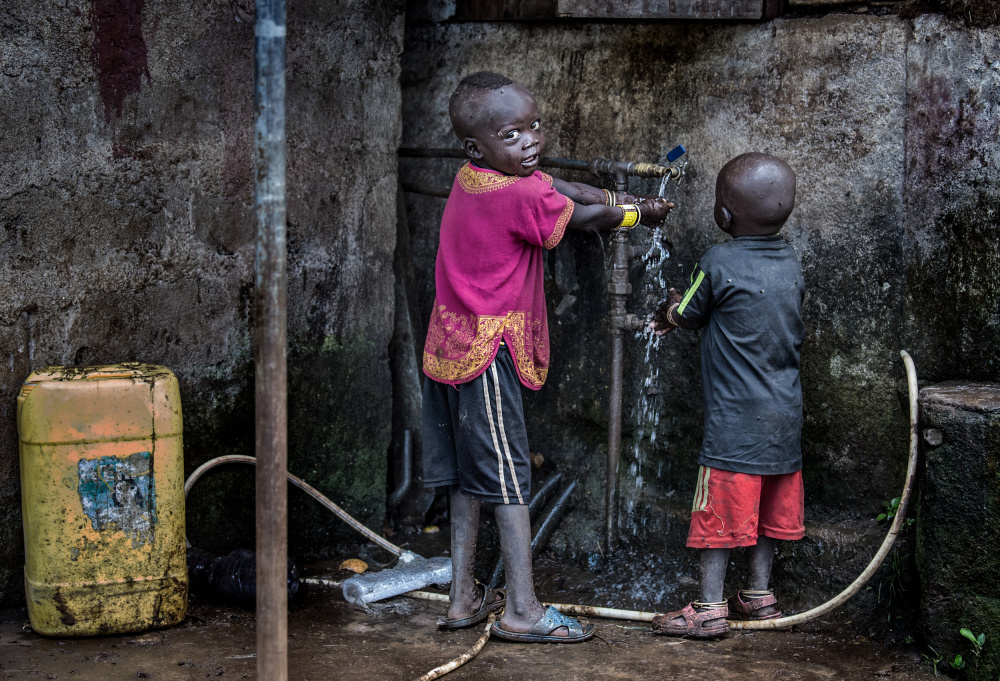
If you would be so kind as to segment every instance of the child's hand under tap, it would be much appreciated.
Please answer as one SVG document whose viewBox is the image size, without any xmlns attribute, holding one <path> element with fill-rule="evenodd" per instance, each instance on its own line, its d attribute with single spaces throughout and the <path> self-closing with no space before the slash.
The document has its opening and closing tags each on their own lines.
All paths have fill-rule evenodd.
<svg viewBox="0 0 1000 681">
<path fill-rule="evenodd" d="M 640 224 L 650 226 L 654 226 L 662 223 L 670 210 L 674 207 L 673 203 L 661 198 L 641 198 L 636 202 L 641 214 Z"/>
<path fill-rule="evenodd" d="M 649 328 L 658 335 L 662 335 L 671 331 L 678 326 L 673 317 L 676 313 L 676 307 L 682 302 L 682 296 L 676 289 L 670 288 L 666 299 L 662 301 L 652 315 L 648 323 Z"/>
</svg>

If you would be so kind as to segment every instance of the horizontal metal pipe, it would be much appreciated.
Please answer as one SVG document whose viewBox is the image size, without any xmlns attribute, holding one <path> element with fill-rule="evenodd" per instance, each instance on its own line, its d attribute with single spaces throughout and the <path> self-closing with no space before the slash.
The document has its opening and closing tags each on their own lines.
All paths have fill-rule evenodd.
<svg viewBox="0 0 1000 681">
<path fill-rule="evenodd" d="M 450 197 L 450 188 L 436 187 L 419 183 L 401 181 L 401 185 L 404 192 L 410 193 L 414 193 L 445 198 Z"/>
<path fill-rule="evenodd" d="M 449 158 L 468 159 L 467 153 L 463 149 L 445 148 L 410 148 L 404 147 L 398 149 L 398 157 L 421 158 Z M 539 166 L 570 170 L 589 171 L 589 166 L 587 162 L 578 160 L 555 157 L 542 157 L 539 162 Z M 404 191 L 407 186 L 404 182 Z"/>
<path fill-rule="evenodd" d="M 635 611 L 575 604 L 545 603 L 552 606 L 563 614 L 624 620 L 629 621 L 649 622 L 659 613 L 644 611 Z M 449 595 L 424 591 L 411 591 L 402 595 L 412 598 L 443 603 L 450 602 Z M 313 578 L 302 580 L 306 583 L 313 583 L 322 585 L 339 586 L 339 582 L 335 582 L 331 580 L 321 580 Z"/>
<path fill-rule="evenodd" d="M 463 149 L 445 148 L 416 148 L 402 147 L 398 149 L 398 157 L 425 158 L 460 158 L 464 159 L 469 158 Z"/>
</svg>

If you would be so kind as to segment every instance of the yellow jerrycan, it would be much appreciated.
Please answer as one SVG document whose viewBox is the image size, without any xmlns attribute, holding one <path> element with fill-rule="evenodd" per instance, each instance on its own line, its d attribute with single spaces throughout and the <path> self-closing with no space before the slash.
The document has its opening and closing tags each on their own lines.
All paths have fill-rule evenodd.
<svg viewBox="0 0 1000 681">
<path fill-rule="evenodd" d="M 181 623 L 187 612 L 187 583 L 184 511 L 181 403 L 177 379 L 169 369 L 154 365 L 129 363 L 94 367 L 50 367 L 32 373 L 23 384 L 17 402 L 25 554 L 25 584 L 30 625 L 38 633 L 54 636 L 80 636 L 134 632 Z"/>
</svg>

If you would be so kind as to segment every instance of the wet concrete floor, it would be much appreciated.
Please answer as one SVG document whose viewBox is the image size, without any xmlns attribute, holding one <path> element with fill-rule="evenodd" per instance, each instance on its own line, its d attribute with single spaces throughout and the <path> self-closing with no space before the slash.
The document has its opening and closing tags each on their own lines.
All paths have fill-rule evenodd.
<svg viewBox="0 0 1000 681">
<path fill-rule="evenodd" d="M 845 615 L 834 614 L 786 632 L 733 632 L 715 641 L 695 641 L 651 635 L 645 623 L 595 619 L 597 637 L 581 644 L 520 644 L 491 639 L 476 659 L 444 677 L 449 681 L 550 681 L 641 679 L 727 681 L 740 679 L 925 681 L 935 677 L 914 648 L 888 648 L 858 635 Z M 96 681 L 226 679 L 256 679 L 254 613 L 240 607 L 207 603 L 192 595 L 186 621 L 174 628 L 137 635 L 78 639 L 50 639 L 32 632 L 25 609 L 0 610 L 0 679 Z M 481 625 L 453 632 L 438 632 L 436 622 L 445 612 L 446 604 L 402 597 L 379 603 L 367 614 L 344 601 L 340 589 L 306 585 L 289 604 L 289 679 L 296 681 L 335 681 L 340 679 L 411 680 L 469 650 L 483 631 Z M 655 609 L 626 595 L 625 583 L 634 588 L 640 579 L 631 560 L 594 574 L 544 556 L 535 562 L 535 582 L 542 600 L 624 608 Z M 440 533 L 395 535 L 395 542 L 424 556 L 448 555 L 447 526 Z M 302 576 L 344 579 L 352 573 L 339 572 L 340 558 L 304 567 Z M 695 591 L 690 584 L 677 592 L 677 585 L 668 585 L 655 597 L 677 607 Z M 374 566 L 388 555 L 364 546 L 359 554 Z M 488 574 L 495 556 L 483 549 L 480 571 Z M 480 547 L 489 549 L 488 533 L 481 532 Z"/>
<path fill-rule="evenodd" d="M 653 679 L 793 679 L 798 680 L 859 679 L 922 680 L 934 678 L 929 667 L 920 663 L 916 651 L 884 648 L 854 634 L 849 625 L 830 618 L 787 632 L 731 633 L 723 639 L 706 642 L 652 636 L 644 624 L 597 619 L 597 638 L 575 645 L 518 644 L 491 640 L 475 660 L 444 678 L 486 681 Z M 31 632 L 24 609 L 0 611 L 0 679 L 61 679 L 79 681 L 226 679 L 256 679 L 253 612 L 192 600 L 187 620 L 177 628 L 138 635 L 81 639 L 49 639 Z M 339 589 L 310 587 L 290 604 L 289 678 L 298 681 L 349 679 L 412 679 L 466 651 L 480 637 L 481 626 L 454 632 L 438 632 L 434 623 L 445 611 L 444 604 L 400 597 L 379 606 L 376 613 L 365 613 L 344 602 Z M 566 592 L 542 595 L 561 602 L 571 600 Z M 577 587 L 575 602 L 592 600 Z M 330 573 L 330 563 L 318 569 Z M 541 579 L 541 589 L 553 580 Z"/>
</svg>

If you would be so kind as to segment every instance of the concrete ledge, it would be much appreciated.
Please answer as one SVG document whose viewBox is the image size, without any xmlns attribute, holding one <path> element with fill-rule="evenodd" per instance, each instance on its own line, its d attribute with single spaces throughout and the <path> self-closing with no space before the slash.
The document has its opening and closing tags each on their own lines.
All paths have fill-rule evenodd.
<svg viewBox="0 0 1000 681">
<path fill-rule="evenodd" d="M 1000 459 L 1000 384 L 950 381 L 921 390 L 922 466 L 917 521 L 917 562 L 921 583 L 920 628 L 927 642 L 948 660 L 961 653 L 970 665 L 962 678 L 995 680 L 1000 672 L 1000 650 L 988 644 L 977 667 L 972 667 L 971 644 L 958 633 L 963 626 L 978 634 L 985 633 L 987 642 L 1000 640 L 1000 555 L 995 551 L 1000 542 L 1000 491 L 997 484 Z"/>
</svg>

